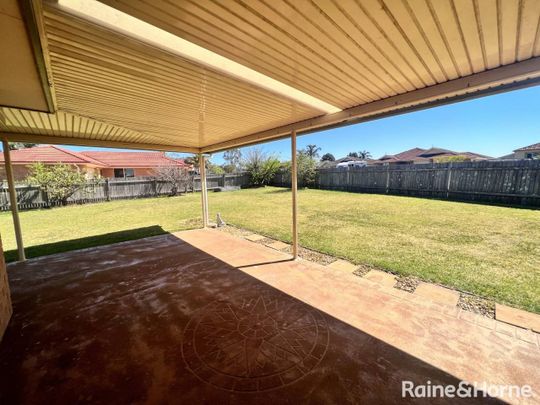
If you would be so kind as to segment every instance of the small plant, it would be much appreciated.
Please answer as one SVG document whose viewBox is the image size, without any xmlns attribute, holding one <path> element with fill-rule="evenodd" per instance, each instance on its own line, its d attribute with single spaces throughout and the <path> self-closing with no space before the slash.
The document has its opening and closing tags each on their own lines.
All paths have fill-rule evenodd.
<svg viewBox="0 0 540 405">
<path fill-rule="evenodd" d="M 60 202 L 63 206 L 67 205 L 69 197 L 88 184 L 85 174 L 76 166 L 72 165 L 64 164 L 45 165 L 42 163 L 35 163 L 30 168 L 30 174 L 26 179 L 28 183 L 39 185 L 48 195 L 49 201 L 54 202 Z M 99 181 L 98 178 L 93 181 Z"/>
</svg>

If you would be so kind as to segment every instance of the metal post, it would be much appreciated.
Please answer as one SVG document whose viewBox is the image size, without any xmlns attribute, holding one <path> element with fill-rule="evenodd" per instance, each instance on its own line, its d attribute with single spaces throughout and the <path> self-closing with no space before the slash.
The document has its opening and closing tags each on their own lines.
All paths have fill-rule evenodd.
<svg viewBox="0 0 540 405">
<path fill-rule="evenodd" d="M 291 136 L 291 153 L 292 157 L 291 162 L 291 179 L 292 201 L 292 246 L 293 258 L 297 260 L 298 254 L 298 238 L 297 215 L 297 162 L 296 131 L 292 131 Z"/>
<path fill-rule="evenodd" d="M 26 261 L 19 217 L 18 212 L 18 207 L 17 198 L 12 167 L 9 146 L 9 142 L 5 139 L 2 140 L 3 146 L 3 151 L 4 155 L 6 176 L 8 181 L 8 185 L 10 204 L 13 220 L 15 234 L 18 251 L 18 255 L 19 261 Z"/>
<path fill-rule="evenodd" d="M 204 155 L 200 154 L 199 157 L 199 165 L 201 188 L 201 200 L 202 206 L 203 226 L 205 229 L 208 225 L 208 205 L 207 190 L 206 175 L 205 160 L 206 160 Z"/>
</svg>

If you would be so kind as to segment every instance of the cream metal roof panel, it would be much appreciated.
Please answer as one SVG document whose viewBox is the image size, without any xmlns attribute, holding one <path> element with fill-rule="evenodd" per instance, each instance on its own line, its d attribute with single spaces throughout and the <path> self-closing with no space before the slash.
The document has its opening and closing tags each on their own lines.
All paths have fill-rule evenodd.
<svg viewBox="0 0 540 405">
<path fill-rule="evenodd" d="M 261 72 L 344 109 L 473 74 L 540 55 L 539 32 L 540 0 L 315 0 L 311 1 L 269 0 L 100 0 L 109 5 Z"/>
</svg>

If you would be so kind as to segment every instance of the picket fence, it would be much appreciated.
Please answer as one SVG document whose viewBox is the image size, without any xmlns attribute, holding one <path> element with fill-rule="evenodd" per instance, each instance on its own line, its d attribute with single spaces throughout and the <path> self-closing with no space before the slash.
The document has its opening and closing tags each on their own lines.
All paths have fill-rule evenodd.
<svg viewBox="0 0 540 405">
<path fill-rule="evenodd" d="M 68 200 L 68 204 L 81 204 L 115 200 L 154 197 L 171 195 L 172 186 L 170 182 L 149 178 L 138 178 L 136 179 L 107 179 L 95 184 L 89 184 L 82 187 L 72 196 Z M 26 185 L 17 185 L 16 190 L 20 210 L 25 210 L 50 207 L 60 205 L 60 203 L 50 201 L 46 192 L 38 186 Z M 207 186 L 209 190 L 218 190 L 243 187 L 249 185 L 249 176 L 245 173 L 237 174 L 215 175 L 207 175 Z M 0 190 L 0 210 L 5 211 L 10 209 L 9 197 L 7 185 L 3 184 Z M 194 191 L 200 191 L 200 176 L 194 176 L 193 181 Z"/>
</svg>

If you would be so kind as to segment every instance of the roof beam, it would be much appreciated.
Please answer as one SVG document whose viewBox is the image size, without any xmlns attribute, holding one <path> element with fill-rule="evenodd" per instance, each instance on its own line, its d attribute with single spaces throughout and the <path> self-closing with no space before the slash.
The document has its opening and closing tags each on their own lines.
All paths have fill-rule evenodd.
<svg viewBox="0 0 540 405">
<path fill-rule="evenodd" d="M 200 153 L 200 148 L 186 147 L 173 145 L 169 145 L 142 143 L 118 142 L 95 139 L 89 139 L 73 137 L 66 137 L 16 133 L 8 133 L 2 132 L 1 136 L 11 142 L 21 142 L 47 144 L 72 145 L 77 146 L 87 146 L 128 149 L 151 150 L 171 152 Z"/>
<path fill-rule="evenodd" d="M 283 138 L 289 136 L 292 131 L 296 131 L 302 134 L 338 127 L 413 111 L 508 91 L 540 84 L 540 56 L 531 59 L 424 88 L 344 110 L 333 114 L 329 114 L 253 134 L 239 138 L 203 147 L 202 152 L 208 153 L 217 152 L 237 147 L 250 145 Z"/>
<path fill-rule="evenodd" d="M 21 13 L 23 17 L 34 55 L 35 62 L 48 108 L 48 112 L 52 113 L 57 110 L 57 105 L 50 64 L 48 46 L 43 19 L 43 12 L 40 0 L 20 0 L 19 2 Z"/>
</svg>

